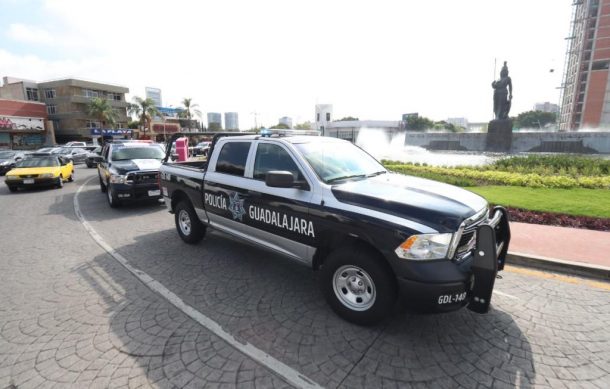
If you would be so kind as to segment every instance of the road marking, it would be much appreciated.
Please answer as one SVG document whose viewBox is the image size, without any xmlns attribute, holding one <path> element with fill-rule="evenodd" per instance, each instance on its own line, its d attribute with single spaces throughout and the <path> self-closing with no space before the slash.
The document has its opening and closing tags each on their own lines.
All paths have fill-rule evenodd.
<svg viewBox="0 0 610 389">
<path fill-rule="evenodd" d="M 546 279 L 551 279 L 562 282 L 578 285 L 584 285 L 605 290 L 610 290 L 610 283 L 607 282 L 590 280 L 589 279 L 570 276 L 549 272 L 514 266 L 505 266 L 505 271 L 513 273 Z"/>
<path fill-rule="evenodd" d="M 125 257 L 112 248 L 87 221 L 80 209 L 78 197 L 82 190 L 94 177 L 92 177 L 79 187 L 74 197 L 73 204 L 76 215 L 85 229 L 99 246 L 103 248 L 107 253 L 137 278 L 152 290 L 164 298 L 178 309 L 236 349 L 285 379 L 289 383 L 299 388 L 322 388 L 321 386 L 292 368 L 244 340 L 236 337 L 222 329 L 221 325 L 216 322 L 186 303 L 182 299 L 146 273 L 130 265 Z"/>
<path fill-rule="evenodd" d="M 498 295 L 513 299 L 517 299 L 518 300 L 519 298 L 515 296 L 502 292 L 494 288 L 493 293 Z"/>
</svg>

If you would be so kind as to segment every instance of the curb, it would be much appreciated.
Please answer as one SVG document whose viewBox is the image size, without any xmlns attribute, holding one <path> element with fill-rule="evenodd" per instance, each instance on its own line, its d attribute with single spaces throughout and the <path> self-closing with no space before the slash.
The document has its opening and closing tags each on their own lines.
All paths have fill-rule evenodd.
<svg viewBox="0 0 610 389">
<path fill-rule="evenodd" d="M 518 265 L 553 271 L 569 275 L 576 275 L 608 281 L 610 281 L 610 267 L 557 259 L 521 253 L 512 252 L 508 252 L 506 259 L 506 263 L 510 265 Z"/>
</svg>

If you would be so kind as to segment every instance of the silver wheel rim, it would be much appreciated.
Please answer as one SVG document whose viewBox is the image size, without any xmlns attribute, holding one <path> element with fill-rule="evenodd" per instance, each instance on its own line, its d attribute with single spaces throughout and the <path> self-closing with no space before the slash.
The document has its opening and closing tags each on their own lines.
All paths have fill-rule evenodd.
<svg viewBox="0 0 610 389">
<path fill-rule="evenodd" d="M 370 275 L 361 268 L 351 265 L 345 265 L 336 270 L 333 277 L 333 288 L 336 296 L 343 305 L 351 310 L 358 311 L 364 311 L 370 308 L 374 303 L 376 299 L 376 291 L 374 283 Z"/>
<path fill-rule="evenodd" d="M 184 210 L 180 210 L 178 217 L 180 230 L 186 236 L 190 235 L 191 229 L 191 220 L 189 214 Z"/>
</svg>

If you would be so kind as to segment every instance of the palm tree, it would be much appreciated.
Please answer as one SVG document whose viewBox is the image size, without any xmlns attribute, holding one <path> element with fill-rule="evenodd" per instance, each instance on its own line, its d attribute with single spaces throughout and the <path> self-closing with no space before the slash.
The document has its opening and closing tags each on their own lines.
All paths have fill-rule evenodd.
<svg viewBox="0 0 610 389">
<path fill-rule="evenodd" d="M 195 116 L 201 117 L 202 113 L 199 109 L 199 105 L 195 103 L 192 103 L 192 98 L 185 98 L 182 100 L 182 104 L 184 108 L 182 112 L 182 116 L 187 119 L 189 124 L 188 124 L 190 129 L 191 121 L 194 112 Z"/>
<path fill-rule="evenodd" d="M 127 108 L 130 115 L 134 115 L 138 117 L 139 121 L 144 134 L 145 134 L 147 126 L 150 129 L 151 127 L 152 118 L 156 116 L 161 117 L 162 115 L 155 105 L 153 100 L 149 98 L 143 99 L 141 97 L 135 96 L 133 99 L 134 103 L 129 103 Z"/>
<path fill-rule="evenodd" d="M 87 109 L 89 116 L 94 117 L 99 120 L 102 127 L 107 124 L 112 128 L 116 122 L 117 113 L 112 107 L 108 100 L 103 98 L 95 97 L 89 103 Z"/>
</svg>

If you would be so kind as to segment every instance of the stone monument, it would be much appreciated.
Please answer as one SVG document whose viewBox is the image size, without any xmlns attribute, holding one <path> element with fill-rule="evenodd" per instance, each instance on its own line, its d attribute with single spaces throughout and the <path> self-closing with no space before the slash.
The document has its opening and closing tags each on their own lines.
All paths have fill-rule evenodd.
<svg viewBox="0 0 610 389">
<path fill-rule="evenodd" d="M 500 79 L 492 82 L 492 88 L 494 89 L 493 102 L 494 120 L 490 121 L 488 128 L 488 132 L 486 142 L 486 151 L 492 151 L 505 152 L 510 151 L 512 144 L 512 121 L 508 117 L 512 101 L 512 81 L 508 74 L 509 74 L 506 60 L 500 72 Z"/>
</svg>

